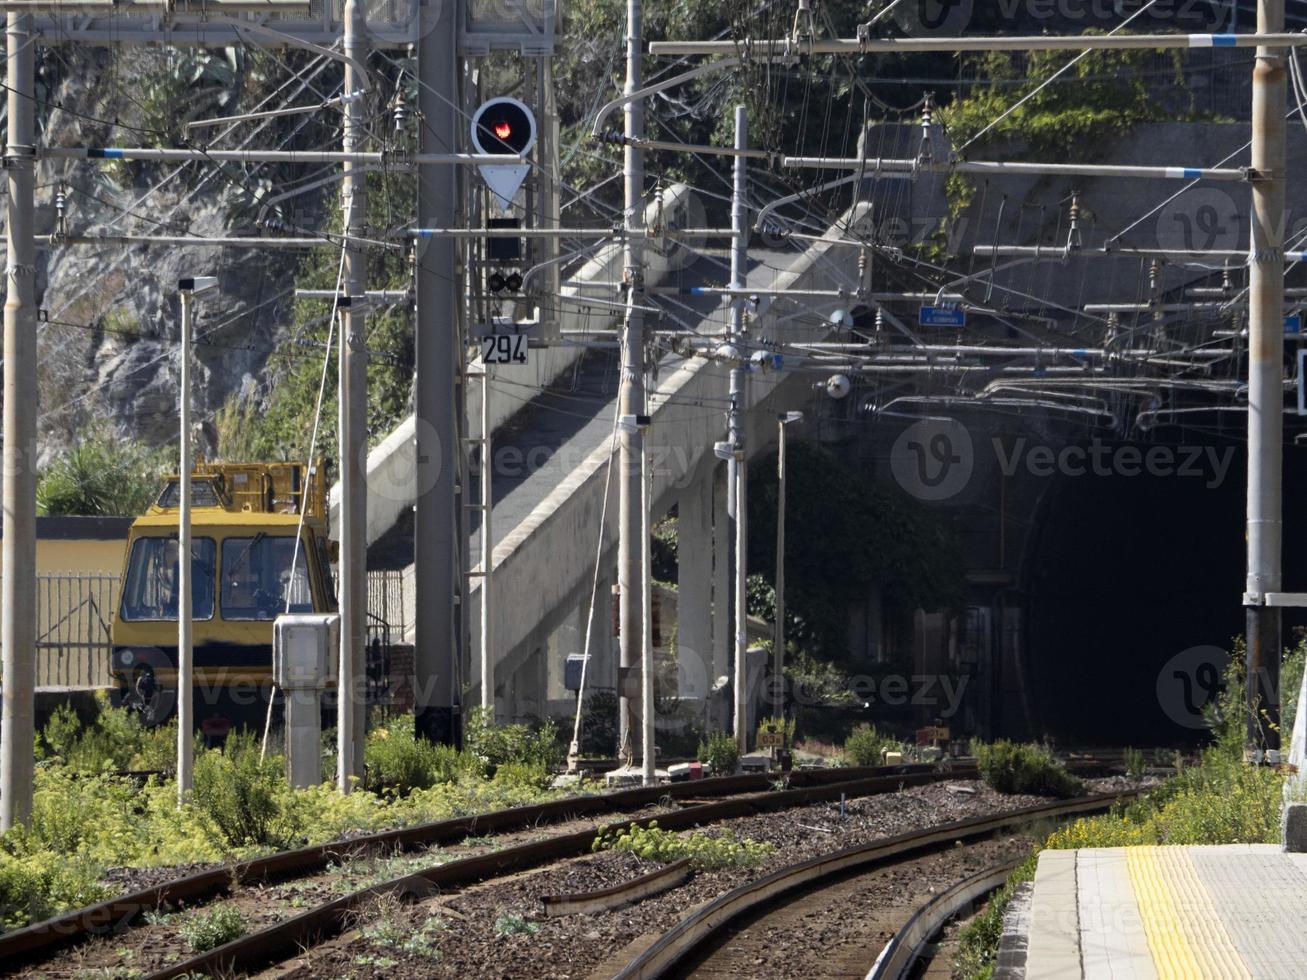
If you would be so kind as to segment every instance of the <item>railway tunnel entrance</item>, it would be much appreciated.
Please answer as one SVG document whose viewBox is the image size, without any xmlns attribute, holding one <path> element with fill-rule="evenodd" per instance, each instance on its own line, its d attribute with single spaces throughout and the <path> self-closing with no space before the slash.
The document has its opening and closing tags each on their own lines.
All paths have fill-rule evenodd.
<svg viewBox="0 0 1307 980">
<path fill-rule="evenodd" d="M 1189 432 L 1177 440 L 1142 445 L 1127 443 L 1106 447 L 1102 469 L 1050 478 L 1034 510 L 1020 577 L 1028 616 L 1026 679 L 1034 729 L 1068 744 L 1192 745 L 1203 741 L 1202 707 L 1216 688 L 1233 639 L 1244 631 L 1244 614 L 1239 602 L 1245 577 L 1245 443 L 1229 438 L 1194 439 Z M 1307 591 L 1307 518 L 1296 504 L 1307 490 L 1307 449 L 1287 445 L 1285 459 L 1284 590 Z M 1302 610 L 1285 610 L 1284 645 L 1295 643 L 1295 628 L 1307 624 Z M 1150 471 L 1145 462 L 1151 449 L 1168 450 L 1153 457 L 1173 464 Z"/>
</svg>

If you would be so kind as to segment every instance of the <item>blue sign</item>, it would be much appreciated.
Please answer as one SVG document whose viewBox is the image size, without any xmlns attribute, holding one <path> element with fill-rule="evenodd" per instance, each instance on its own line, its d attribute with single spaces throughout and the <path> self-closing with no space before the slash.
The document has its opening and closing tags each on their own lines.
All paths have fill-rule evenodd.
<svg viewBox="0 0 1307 980">
<path fill-rule="evenodd" d="M 919 311 L 919 325 L 937 327 L 963 327 L 966 323 L 965 311 L 959 307 L 944 307 L 922 306 Z"/>
<path fill-rule="evenodd" d="M 1284 324 L 1284 330 L 1286 335 L 1300 335 L 1302 332 L 1302 318 L 1301 314 L 1293 314 L 1285 317 Z"/>
</svg>

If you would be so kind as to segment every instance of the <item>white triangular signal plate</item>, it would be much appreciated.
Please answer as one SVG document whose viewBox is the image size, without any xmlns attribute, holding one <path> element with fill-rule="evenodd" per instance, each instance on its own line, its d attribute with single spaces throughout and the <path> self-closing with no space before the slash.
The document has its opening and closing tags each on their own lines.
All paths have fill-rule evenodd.
<svg viewBox="0 0 1307 980">
<path fill-rule="evenodd" d="M 479 167 L 482 176 L 501 208 L 506 209 L 511 206 L 514 198 L 530 171 L 530 164 L 492 164 Z"/>
</svg>

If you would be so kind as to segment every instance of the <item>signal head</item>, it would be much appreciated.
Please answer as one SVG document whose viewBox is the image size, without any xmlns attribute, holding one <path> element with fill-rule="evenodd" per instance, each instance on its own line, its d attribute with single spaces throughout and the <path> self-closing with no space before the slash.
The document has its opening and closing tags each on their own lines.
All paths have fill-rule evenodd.
<svg viewBox="0 0 1307 980">
<path fill-rule="evenodd" d="M 520 156 L 529 152 L 535 144 L 537 137 L 536 119 L 530 109 L 519 100 L 508 97 L 499 97 L 483 103 L 474 114 L 471 125 L 471 136 L 473 145 L 478 153 L 489 155 Z"/>
</svg>

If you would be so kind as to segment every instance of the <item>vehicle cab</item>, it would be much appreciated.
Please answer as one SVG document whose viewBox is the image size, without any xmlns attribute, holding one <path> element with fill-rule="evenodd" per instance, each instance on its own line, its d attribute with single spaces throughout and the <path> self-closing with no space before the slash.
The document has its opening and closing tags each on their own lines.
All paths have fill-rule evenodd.
<svg viewBox="0 0 1307 980">
<path fill-rule="evenodd" d="M 192 475 L 191 568 L 195 717 L 203 724 L 208 716 L 229 724 L 248 719 L 261 721 L 271 683 L 273 622 L 282 613 L 334 612 L 336 608 L 327 534 L 325 469 L 298 463 L 200 464 Z M 112 621 L 113 673 L 124 703 L 139 710 L 147 724 L 163 723 L 175 710 L 177 691 L 179 477 L 170 477 L 156 501 L 130 528 L 119 597 Z"/>
</svg>

